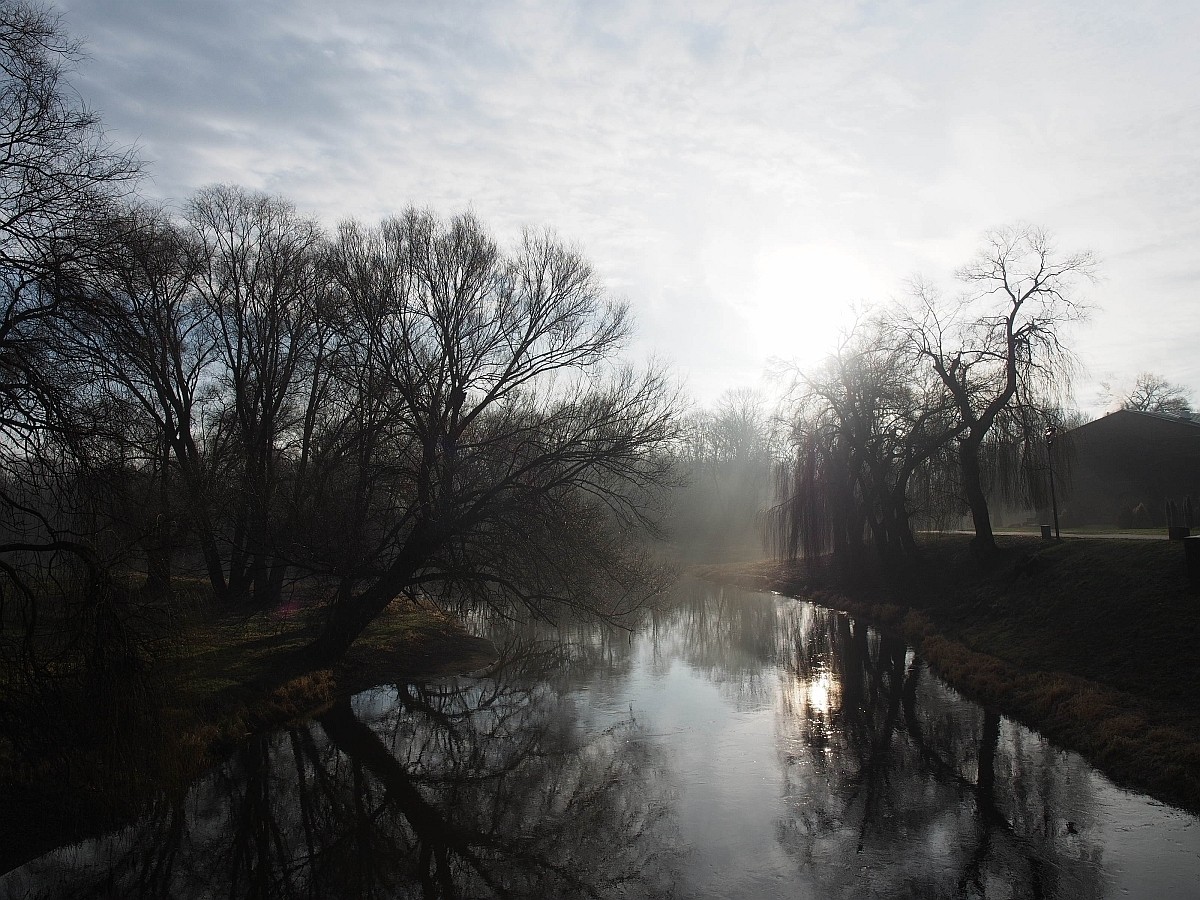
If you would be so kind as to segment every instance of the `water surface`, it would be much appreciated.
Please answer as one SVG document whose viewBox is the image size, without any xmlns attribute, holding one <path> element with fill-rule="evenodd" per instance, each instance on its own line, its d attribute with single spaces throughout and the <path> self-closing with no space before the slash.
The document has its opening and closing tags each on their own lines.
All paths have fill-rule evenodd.
<svg viewBox="0 0 1200 900">
<path fill-rule="evenodd" d="M 1075 898 L 1200 896 L 1200 823 L 1195 817 L 1112 785 L 1077 755 L 1058 750 L 1040 736 L 962 698 L 937 680 L 902 642 L 880 636 L 844 615 L 798 600 L 687 581 L 670 607 L 654 614 L 634 634 L 578 623 L 556 629 L 475 620 L 502 646 L 502 660 L 488 675 L 380 687 L 339 705 L 313 722 L 250 742 L 177 802 L 164 801 L 129 829 L 51 853 L 0 879 L 0 897 L 168 896 L 379 897 L 888 897 Z"/>
</svg>

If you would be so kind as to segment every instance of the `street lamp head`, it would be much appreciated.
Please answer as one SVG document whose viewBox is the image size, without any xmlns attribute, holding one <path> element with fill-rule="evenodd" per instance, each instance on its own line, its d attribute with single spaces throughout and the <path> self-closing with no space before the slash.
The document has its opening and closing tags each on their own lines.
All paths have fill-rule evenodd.
<svg viewBox="0 0 1200 900">
<path fill-rule="evenodd" d="M 1045 437 L 1047 446 L 1052 446 L 1057 434 L 1058 428 L 1052 424 L 1045 429 Z"/>
</svg>

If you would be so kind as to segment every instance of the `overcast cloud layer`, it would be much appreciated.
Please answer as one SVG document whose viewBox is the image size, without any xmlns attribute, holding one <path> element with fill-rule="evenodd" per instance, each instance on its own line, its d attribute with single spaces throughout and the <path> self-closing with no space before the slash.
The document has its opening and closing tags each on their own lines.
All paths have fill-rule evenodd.
<svg viewBox="0 0 1200 900">
<path fill-rule="evenodd" d="M 1195 299 L 1200 276 L 1200 52 L 1200 4 L 1114 3 L 1041 2 L 575 2 L 202 2 L 72 0 L 54 4 L 88 52 L 73 81 L 119 142 L 138 144 L 152 176 L 146 192 L 178 204 L 205 183 L 232 182 L 284 195 L 330 224 L 348 216 L 372 220 L 414 203 L 449 213 L 471 207 L 505 239 L 523 225 L 549 225 L 585 249 L 614 291 L 632 302 L 641 326 L 635 356 L 653 353 L 674 363 L 703 402 L 727 388 L 756 383 L 769 356 L 811 362 L 832 348 L 854 305 L 899 296 L 913 273 L 948 282 L 988 228 L 1024 219 L 1052 230 L 1063 250 L 1093 249 L 1104 279 L 1086 292 L 1098 309 L 1072 340 L 1088 371 L 1076 391 L 1079 404 L 1097 411 L 1095 381 L 1150 370 L 1200 391 L 1200 314 Z"/>
</svg>

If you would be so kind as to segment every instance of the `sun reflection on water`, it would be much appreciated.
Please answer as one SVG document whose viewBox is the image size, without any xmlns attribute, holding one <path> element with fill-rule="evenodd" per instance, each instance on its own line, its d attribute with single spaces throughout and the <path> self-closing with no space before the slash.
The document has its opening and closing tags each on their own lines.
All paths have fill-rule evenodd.
<svg viewBox="0 0 1200 900">
<path fill-rule="evenodd" d="M 840 687 L 833 674 L 828 671 L 815 671 L 806 678 L 802 676 L 792 678 L 790 686 L 790 699 L 787 704 L 792 711 L 792 715 L 797 715 L 815 725 L 826 721 L 835 710 L 840 700 Z"/>
<path fill-rule="evenodd" d="M 805 683 L 806 699 L 806 704 L 810 712 L 824 716 L 830 712 L 834 693 L 836 687 L 831 676 L 828 672 L 824 672 Z"/>
</svg>

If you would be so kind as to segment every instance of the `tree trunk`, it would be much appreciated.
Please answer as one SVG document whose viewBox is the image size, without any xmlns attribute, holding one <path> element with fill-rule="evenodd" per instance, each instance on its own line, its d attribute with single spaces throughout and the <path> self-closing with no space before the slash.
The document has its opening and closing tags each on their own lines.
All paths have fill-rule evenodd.
<svg viewBox="0 0 1200 900">
<path fill-rule="evenodd" d="M 190 433 L 190 425 L 175 425 L 175 431 L 168 436 L 174 458 L 179 468 L 179 477 L 185 493 L 187 509 L 182 512 L 191 520 L 192 531 L 196 534 L 206 571 L 217 602 L 226 603 L 230 597 L 229 585 L 225 575 L 224 565 L 208 505 L 208 492 L 201 455 Z M 176 418 L 179 423 L 191 423 L 190 404 L 176 410 Z"/>
<path fill-rule="evenodd" d="M 277 561 L 272 560 L 267 552 L 257 551 L 251 556 L 248 568 L 248 578 L 251 590 L 248 599 L 249 605 L 260 610 L 268 610 L 278 605 L 282 593 L 276 589 L 276 583 L 273 576 L 277 567 Z M 282 572 L 278 584 L 282 587 Z"/>
<path fill-rule="evenodd" d="M 399 580 L 385 576 L 359 595 L 336 602 L 321 635 L 300 651 L 301 658 L 313 667 L 331 665 L 342 658 L 359 636 L 387 607 L 401 592 L 404 588 L 395 586 Z"/>
<path fill-rule="evenodd" d="M 230 599 L 230 588 L 225 576 L 224 566 L 214 527 L 209 515 L 206 498 L 199 478 L 185 476 L 183 480 L 189 509 L 187 513 L 191 519 L 192 529 L 196 535 L 212 589 L 218 601 L 224 603 Z"/>
<path fill-rule="evenodd" d="M 228 575 L 228 598 L 230 602 L 238 604 L 244 603 L 250 592 L 250 562 L 247 547 L 247 536 L 249 529 L 248 501 L 244 496 L 239 499 L 239 508 L 235 513 L 230 544 Z M 247 489 L 243 486 L 243 493 Z"/>
<path fill-rule="evenodd" d="M 318 638 L 299 651 L 298 657 L 303 664 L 313 667 L 333 664 L 341 658 L 364 630 L 381 614 L 393 600 L 414 583 L 416 577 L 428 564 L 439 543 L 437 538 L 428 527 L 418 526 L 410 535 L 387 571 L 365 590 L 355 596 L 339 596 L 324 629 Z"/>
<path fill-rule="evenodd" d="M 994 809 L 995 764 L 999 735 L 1000 717 L 997 711 L 986 708 L 978 755 L 978 768 L 976 787 L 982 811 Z"/>
<path fill-rule="evenodd" d="M 996 555 L 997 550 L 990 520 L 990 513 L 983 488 L 979 455 L 980 439 L 969 435 L 961 443 L 959 452 L 964 491 L 972 517 L 975 535 L 971 542 L 972 551 L 979 560 L 987 561 Z"/>
<path fill-rule="evenodd" d="M 910 520 L 907 512 L 903 512 L 901 519 L 897 526 L 902 549 L 906 559 L 911 560 L 915 560 L 918 555 L 918 548 L 913 534 Z"/>
<path fill-rule="evenodd" d="M 229 589 L 225 576 L 219 549 L 213 535 L 207 515 L 198 518 L 199 528 L 199 540 L 206 570 L 215 595 L 220 602 L 227 602 L 230 597 Z"/>
<path fill-rule="evenodd" d="M 159 461 L 159 510 L 154 529 L 147 546 L 147 576 L 144 591 L 153 598 L 164 598 L 170 596 L 172 576 L 172 548 L 174 541 L 174 529 L 171 518 L 169 470 L 170 460 L 170 444 L 164 440 Z"/>
<path fill-rule="evenodd" d="M 271 598 L 271 605 L 278 606 L 282 601 L 283 587 L 289 567 L 287 561 L 276 558 L 272 560 L 267 582 L 266 590 Z"/>
</svg>

